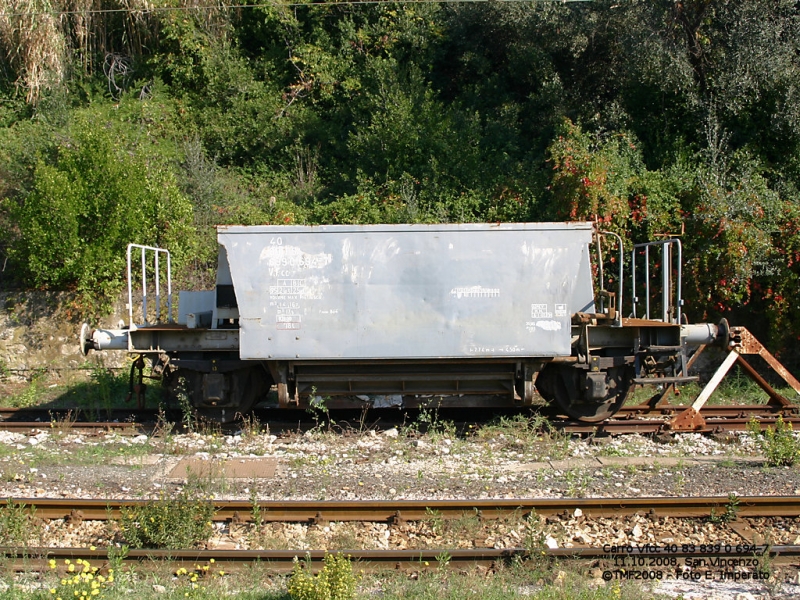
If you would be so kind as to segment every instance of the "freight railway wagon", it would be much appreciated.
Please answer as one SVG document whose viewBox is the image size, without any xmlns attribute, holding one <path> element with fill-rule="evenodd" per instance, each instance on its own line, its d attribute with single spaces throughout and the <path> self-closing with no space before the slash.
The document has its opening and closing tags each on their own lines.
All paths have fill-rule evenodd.
<svg viewBox="0 0 800 600">
<path fill-rule="evenodd" d="M 200 412 L 224 422 L 265 399 L 274 385 L 280 407 L 306 407 L 323 401 L 328 408 L 368 404 L 374 406 L 516 406 L 551 403 L 571 417 L 596 423 L 608 418 L 620 408 L 633 384 L 665 385 L 689 381 L 685 362 L 692 347 L 726 337 L 714 324 L 681 324 L 679 241 L 671 240 L 635 247 L 631 260 L 622 261 L 621 241 L 613 235 L 614 292 L 605 290 L 601 239 L 608 239 L 589 223 L 528 223 L 508 224 L 329 226 L 226 226 L 218 229 L 219 259 L 215 290 L 204 292 L 180 292 L 177 310 L 173 308 L 168 252 L 131 244 L 128 250 L 129 325 L 116 330 L 81 328 L 81 351 L 121 349 L 150 359 L 153 373 L 172 389 L 183 388 Z M 633 290 L 630 317 L 622 319 L 623 261 L 635 269 L 624 285 Z M 134 310 L 132 279 L 141 285 L 142 301 Z M 658 318 L 650 318 L 656 304 L 661 309 Z"/>
</svg>

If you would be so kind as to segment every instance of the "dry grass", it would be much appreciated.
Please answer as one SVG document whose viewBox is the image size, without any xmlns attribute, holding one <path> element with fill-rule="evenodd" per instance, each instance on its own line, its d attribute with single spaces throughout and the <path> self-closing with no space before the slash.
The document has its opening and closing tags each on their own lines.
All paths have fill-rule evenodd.
<svg viewBox="0 0 800 600">
<path fill-rule="evenodd" d="M 195 9 L 194 15 L 200 28 L 212 35 L 224 31 L 228 17 L 221 0 L 4 0 L 0 14 L 0 49 L 17 78 L 14 84 L 23 91 L 29 103 L 36 104 L 42 93 L 61 85 L 71 64 L 79 64 L 88 75 L 105 65 L 109 56 L 129 56 L 139 54 L 146 41 L 157 39 L 160 27 L 160 18 L 170 13 L 159 8 Z M 107 11 L 125 10 L 124 31 L 109 31 L 115 21 L 109 18 Z M 114 42 L 108 40 L 125 40 L 125 48 L 114 48 Z"/>
<path fill-rule="evenodd" d="M 67 47 L 63 33 L 61 19 L 51 11 L 58 11 L 58 6 L 46 0 L 6 0 L 5 10 L 0 15 L 0 43 L 9 63 L 18 76 L 16 85 L 26 90 L 26 100 L 34 104 L 43 89 L 48 89 L 60 84 L 64 77 L 67 53 Z"/>
</svg>

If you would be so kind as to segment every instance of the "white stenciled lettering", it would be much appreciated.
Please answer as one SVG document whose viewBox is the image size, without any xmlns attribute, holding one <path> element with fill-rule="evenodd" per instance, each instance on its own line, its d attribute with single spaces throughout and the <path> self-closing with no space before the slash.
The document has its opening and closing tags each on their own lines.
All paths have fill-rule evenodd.
<svg viewBox="0 0 800 600">
<path fill-rule="evenodd" d="M 492 298 L 500 296 L 500 288 L 486 288 L 477 284 L 476 286 L 457 287 L 450 290 L 450 295 L 459 299 L 464 298 Z"/>
<path fill-rule="evenodd" d="M 467 352 L 471 354 L 511 354 L 524 352 L 525 348 L 517 345 L 493 346 L 490 347 L 486 346 L 472 345 L 468 347 Z"/>
<path fill-rule="evenodd" d="M 288 314 L 282 315 L 278 314 L 280 315 L 276 315 L 276 322 L 281 323 L 301 323 L 301 315 L 296 315 Z"/>
<path fill-rule="evenodd" d="M 305 291 L 305 279 L 276 279 L 276 285 L 269 286 L 269 292 L 270 298 L 277 299 L 302 298 Z"/>
<path fill-rule="evenodd" d="M 319 269 L 323 268 L 332 262 L 332 255 L 328 253 L 324 253 L 310 254 L 305 252 L 297 246 L 275 244 L 265 247 L 262 251 L 258 260 L 265 261 L 270 270 L 271 275 L 275 272 L 280 272 L 280 268 L 287 269 Z M 281 238 L 273 238 L 279 240 Z"/>
<path fill-rule="evenodd" d="M 550 312 L 547 304 L 531 304 L 531 318 L 535 319 L 544 318 L 552 318 L 553 316 L 552 312 Z"/>
</svg>

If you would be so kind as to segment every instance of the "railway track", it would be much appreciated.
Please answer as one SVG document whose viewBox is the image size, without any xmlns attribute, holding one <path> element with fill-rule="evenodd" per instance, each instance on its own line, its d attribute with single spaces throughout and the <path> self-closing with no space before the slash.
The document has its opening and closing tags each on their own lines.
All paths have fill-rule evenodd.
<svg viewBox="0 0 800 600">
<path fill-rule="evenodd" d="M 116 410 L 104 414 L 106 421 L 91 420 L 85 413 L 65 410 L 26 408 L 22 409 L 0 408 L 0 430 L 26 432 L 47 428 L 83 431 L 108 431 L 139 433 L 153 433 L 160 416 L 156 410 Z M 671 431 L 668 420 L 687 407 L 680 405 L 633 405 L 622 408 L 613 419 L 597 424 L 590 424 L 548 415 L 549 423 L 556 429 L 569 433 L 586 435 L 600 433 L 616 435 L 632 433 L 661 433 Z M 754 417 L 764 425 L 773 425 L 779 416 L 795 427 L 800 427 L 800 406 L 790 408 L 767 405 L 741 405 L 737 406 L 710 406 L 701 410 L 706 424 L 694 431 L 704 433 L 745 431 L 750 420 Z M 293 411 L 298 414 L 287 415 L 285 409 L 278 415 L 262 410 L 255 413 L 260 422 L 269 424 L 271 432 L 306 430 L 316 425 L 304 411 Z M 401 423 L 403 416 L 396 411 L 376 412 L 376 419 L 372 426 L 389 428 Z M 487 421 L 486 411 L 465 417 L 463 409 L 455 426 L 463 430 L 471 422 Z M 361 415 L 337 420 L 345 429 L 350 422 L 356 428 L 361 426 Z M 235 423 L 224 426 L 224 430 L 236 431 L 241 426 Z M 180 415 L 167 415 L 167 419 L 180 422 Z M 445 413 L 441 418 L 447 420 Z"/>
<path fill-rule="evenodd" d="M 499 499 L 482 500 L 302 501 L 263 501 L 258 503 L 261 522 L 291 522 L 321 524 L 334 521 L 350 521 L 395 523 L 429 519 L 433 513 L 439 518 L 454 519 L 475 511 L 482 519 L 495 519 L 517 515 L 522 516 L 533 511 L 542 516 L 554 516 L 581 510 L 584 516 L 593 518 L 622 517 L 640 513 L 653 517 L 690 518 L 709 517 L 715 510 L 718 514 L 731 500 L 726 497 L 667 498 L 659 497 L 639 498 Z M 56 499 L 8 498 L 0 500 L 0 509 L 12 503 L 35 507 L 35 516 L 45 519 L 67 519 L 71 521 L 119 519 L 121 508 L 137 506 L 155 502 L 151 500 L 79 499 Z M 741 518 L 766 517 L 796 517 L 800 515 L 800 496 L 744 496 L 737 498 L 737 516 Z M 243 522 L 251 520 L 254 504 L 248 501 L 216 501 L 213 520 Z"/>
<path fill-rule="evenodd" d="M 640 543 L 581 545 L 565 548 L 537 548 L 535 559 L 577 561 L 601 570 L 605 580 L 625 578 L 632 572 L 643 572 L 653 579 L 690 579 L 703 566 L 705 573 L 714 565 L 723 565 L 712 572 L 723 578 L 745 573 L 747 577 L 762 573 L 759 568 L 800 567 L 800 545 L 766 545 L 749 537 L 745 519 L 760 517 L 797 517 L 800 512 L 800 496 L 784 497 L 741 497 L 737 503 L 737 521 L 727 525 L 742 541 L 701 544 L 687 543 Z M 706 518 L 729 503 L 730 498 L 709 497 L 705 498 L 620 498 L 365 502 L 260 502 L 260 517 L 263 522 L 302 522 L 323 526 L 329 521 L 363 521 L 398 523 L 403 520 L 446 519 L 457 518 L 468 512 L 476 512 L 483 519 L 502 518 L 534 511 L 541 516 L 571 516 L 580 508 L 585 518 L 618 517 L 646 514 L 652 518 Z M 258 563 L 267 571 L 282 572 L 291 570 L 297 557 L 310 561 L 316 569 L 326 554 L 324 550 L 130 549 L 120 559 L 124 565 L 146 570 L 159 568 L 167 562 L 171 568 L 202 569 L 213 564 L 216 570 L 233 571 Z M 531 558 L 531 549 L 522 547 L 455 549 L 437 547 L 417 549 L 346 549 L 341 552 L 359 563 L 360 571 L 395 569 L 418 571 L 429 569 L 482 567 L 490 569 L 513 560 Z M 86 560 L 99 567 L 109 565 L 109 550 L 102 548 L 4 547 L 0 551 L 4 568 L 16 571 L 49 570 L 49 560 Z M 0 500 L 0 507 L 10 502 L 35 504 L 37 517 L 45 519 L 115 519 L 123 507 L 141 504 L 145 501 L 86 500 L 31 500 Z M 247 521 L 253 507 L 249 502 L 215 502 L 216 521 Z M 746 565 L 754 567 L 738 571 L 725 565 Z"/>
<path fill-rule="evenodd" d="M 159 563 L 168 562 L 175 568 L 183 567 L 191 570 L 197 566 L 212 564 L 227 571 L 250 568 L 257 562 L 269 571 L 284 572 L 291 571 L 296 560 L 308 559 L 316 567 L 320 567 L 326 552 L 322 550 L 300 551 L 284 550 L 129 550 L 121 561 L 127 566 L 136 565 L 137 570 L 160 567 Z M 478 549 L 366 550 L 342 550 L 343 554 L 358 562 L 360 570 L 369 571 L 397 569 L 418 571 L 445 567 L 454 568 L 467 568 L 479 565 L 490 569 L 510 561 L 516 557 L 523 559 L 530 554 L 526 549 L 518 547 L 502 549 L 482 548 Z M 608 551 L 601 548 L 569 548 L 545 550 L 542 558 L 584 561 L 605 568 L 619 566 L 621 560 L 647 561 L 668 558 L 683 561 L 688 558 L 719 559 L 735 560 L 743 558 L 743 553 L 734 548 L 702 552 L 679 549 L 665 553 L 662 547 L 650 549 L 631 548 L 631 552 Z M 83 559 L 97 565 L 108 564 L 108 552 L 104 549 L 64 548 L 0 548 L 0 554 L 6 569 L 20 572 L 47 571 L 50 558 L 57 561 Z M 748 552 L 746 556 L 768 557 L 772 567 L 797 567 L 800 562 L 800 545 L 781 545 Z M 677 570 L 671 565 L 661 565 L 662 578 L 674 577 Z"/>
</svg>

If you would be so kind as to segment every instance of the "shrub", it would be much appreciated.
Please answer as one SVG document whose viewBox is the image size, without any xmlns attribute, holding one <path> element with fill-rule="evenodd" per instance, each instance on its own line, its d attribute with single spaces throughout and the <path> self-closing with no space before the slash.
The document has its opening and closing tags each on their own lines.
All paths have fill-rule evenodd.
<svg viewBox="0 0 800 600">
<path fill-rule="evenodd" d="M 163 498 L 154 502 L 123 508 L 121 512 L 120 527 L 127 542 L 134 548 L 160 548 L 175 549 L 195 547 L 208 540 L 212 532 L 213 503 L 208 500 L 188 498 L 185 491 L 174 498 Z"/>
<path fill-rule="evenodd" d="M 27 284 L 40 288 L 77 290 L 81 307 L 88 313 L 102 312 L 111 297 L 121 288 L 125 270 L 125 248 L 131 242 L 167 247 L 172 253 L 176 269 L 193 245 L 191 203 L 179 190 L 172 168 L 163 155 L 167 152 L 150 144 L 147 128 L 116 118 L 88 112 L 76 116 L 73 125 L 59 133 L 59 141 L 51 156 L 40 156 L 33 167 L 33 177 L 30 190 L 21 199 L 9 204 L 11 221 L 17 232 L 9 251 Z M 143 112 L 131 120 L 146 120 Z"/>
<path fill-rule="evenodd" d="M 780 415 L 775 423 L 774 428 L 768 426 L 764 431 L 756 419 L 752 418 L 748 425 L 748 430 L 751 436 L 756 442 L 767 459 L 767 464 L 771 466 L 792 466 L 800 457 L 800 443 L 794 435 L 791 423 L 786 423 Z"/>
<path fill-rule="evenodd" d="M 297 560 L 295 564 L 289 583 L 288 591 L 293 600 L 350 600 L 354 598 L 357 579 L 353 572 L 349 557 L 338 554 L 334 555 L 326 554 L 324 558 L 324 565 L 321 571 L 315 576 Z"/>
</svg>

